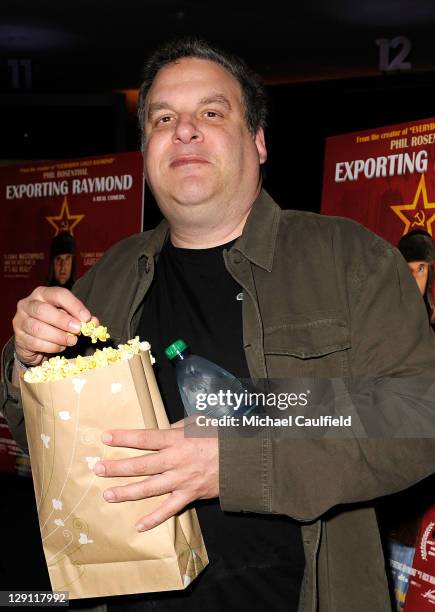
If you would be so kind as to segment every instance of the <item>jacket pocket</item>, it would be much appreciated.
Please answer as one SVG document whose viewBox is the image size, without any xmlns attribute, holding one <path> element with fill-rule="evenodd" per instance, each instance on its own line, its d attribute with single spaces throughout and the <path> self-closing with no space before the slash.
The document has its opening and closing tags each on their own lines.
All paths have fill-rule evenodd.
<svg viewBox="0 0 435 612">
<path fill-rule="evenodd" d="M 338 318 L 318 318 L 310 320 L 296 321 L 287 321 L 264 328 L 264 350 L 269 378 L 323 377 L 328 378 L 342 377 L 348 375 L 349 350 L 351 347 L 350 332 L 346 322 Z"/>
</svg>

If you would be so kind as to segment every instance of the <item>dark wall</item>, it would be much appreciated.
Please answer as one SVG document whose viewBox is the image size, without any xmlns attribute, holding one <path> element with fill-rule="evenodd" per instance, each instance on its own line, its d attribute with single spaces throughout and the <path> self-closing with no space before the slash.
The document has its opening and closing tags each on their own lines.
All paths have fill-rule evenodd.
<svg viewBox="0 0 435 612">
<path fill-rule="evenodd" d="M 274 86 L 268 89 L 270 98 L 270 118 L 267 138 L 269 157 L 267 164 L 265 186 L 282 207 L 314 211 L 320 210 L 325 140 L 328 136 L 368 129 L 435 116 L 435 81 L 433 73 L 417 75 L 387 75 L 374 78 Z"/>
<path fill-rule="evenodd" d="M 62 159 L 111 153 L 127 150 L 132 145 L 127 142 L 127 113 L 123 94 L 10 94 L 0 95 L 0 159 L 17 160 L 41 160 Z"/>
</svg>

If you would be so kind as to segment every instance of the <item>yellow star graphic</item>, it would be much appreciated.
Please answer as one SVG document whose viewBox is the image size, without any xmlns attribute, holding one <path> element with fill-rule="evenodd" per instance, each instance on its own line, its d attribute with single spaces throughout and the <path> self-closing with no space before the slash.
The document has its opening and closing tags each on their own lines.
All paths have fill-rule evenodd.
<svg viewBox="0 0 435 612">
<path fill-rule="evenodd" d="M 432 224 L 435 219 L 435 212 L 428 219 L 425 212 L 431 209 L 435 209 L 435 203 L 429 203 L 428 200 L 424 174 L 422 174 L 412 204 L 391 205 L 390 207 L 393 211 L 404 223 L 403 236 L 411 230 L 417 227 L 425 229 L 432 237 Z M 421 197 L 423 206 L 417 206 Z M 414 211 L 411 213 L 406 214 L 405 211 Z"/>
<path fill-rule="evenodd" d="M 80 221 L 84 218 L 85 214 L 75 215 L 71 215 L 68 206 L 67 198 L 65 195 L 61 209 L 60 214 L 56 216 L 46 216 L 46 220 L 53 226 L 56 231 L 55 236 L 56 236 L 61 232 L 65 232 L 70 233 L 73 237 L 74 233 L 74 229 Z"/>
</svg>

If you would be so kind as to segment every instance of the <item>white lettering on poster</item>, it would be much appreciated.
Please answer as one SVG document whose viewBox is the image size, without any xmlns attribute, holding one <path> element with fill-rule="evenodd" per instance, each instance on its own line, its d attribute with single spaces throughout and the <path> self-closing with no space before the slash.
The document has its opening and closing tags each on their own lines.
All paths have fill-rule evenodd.
<svg viewBox="0 0 435 612">
<path fill-rule="evenodd" d="M 375 158 L 361 159 L 350 161 L 345 161 L 336 163 L 335 176 L 335 182 L 355 181 L 359 179 L 360 175 L 368 179 L 383 177 L 389 177 L 397 175 L 411 174 L 415 172 L 422 173 L 427 171 L 428 163 L 428 154 L 426 150 L 411 153 L 402 153 L 385 156 L 380 156 Z"/>
<path fill-rule="evenodd" d="M 122 175 L 108 176 L 91 178 L 73 179 L 70 184 L 67 180 L 57 181 L 48 181 L 6 185 L 6 191 L 5 196 L 7 200 L 27 198 L 37 198 L 68 195 L 71 189 L 72 194 L 100 193 L 104 192 L 109 193 L 115 191 L 127 191 L 131 189 L 133 185 L 133 177 L 129 174 Z"/>
</svg>

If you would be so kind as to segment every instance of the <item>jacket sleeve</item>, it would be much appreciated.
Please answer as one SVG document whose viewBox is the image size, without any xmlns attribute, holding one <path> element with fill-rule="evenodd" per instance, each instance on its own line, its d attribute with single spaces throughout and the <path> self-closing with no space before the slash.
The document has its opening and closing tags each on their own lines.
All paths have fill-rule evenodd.
<svg viewBox="0 0 435 612">
<path fill-rule="evenodd" d="M 247 511 L 284 514 L 301 521 L 313 521 L 336 505 L 364 502 L 405 489 L 435 472 L 435 437 L 429 434 L 423 438 L 358 437 L 345 439 L 290 439 L 281 428 L 269 427 L 258 435 L 240 439 L 222 429 L 219 433 L 220 467 L 220 504 L 225 511 Z M 383 398 L 387 395 L 389 414 L 409 410 L 421 403 L 427 388 L 418 396 L 418 378 L 435 374 L 435 336 L 429 328 L 425 308 L 405 262 L 399 252 L 380 239 L 362 229 L 350 252 L 336 246 L 336 271 L 346 281 L 347 304 L 352 342 L 350 363 L 352 379 L 360 380 L 364 376 L 376 377 L 376 388 Z M 403 393 L 405 377 L 412 377 L 412 394 Z M 434 400 L 425 407 L 432 415 L 435 429 Z"/>
<path fill-rule="evenodd" d="M 17 443 L 23 450 L 27 451 L 27 442 L 23 412 L 21 402 L 21 398 L 20 389 L 13 386 L 11 379 L 13 364 L 14 361 L 13 354 L 14 349 L 13 338 L 11 338 L 4 347 L 2 351 L 1 364 L 1 395 L 2 393 L 1 411 L 6 419 L 13 437 Z"/>
</svg>

